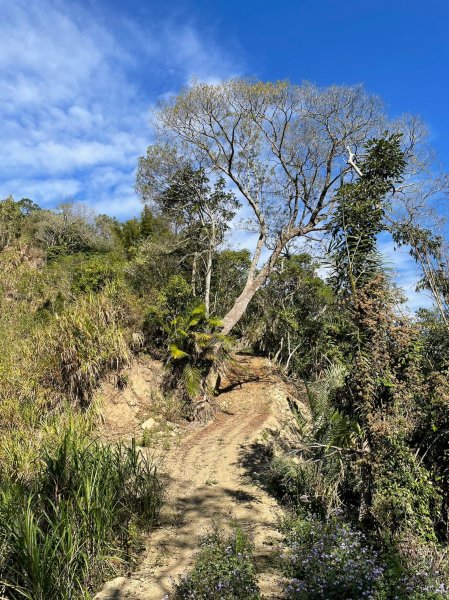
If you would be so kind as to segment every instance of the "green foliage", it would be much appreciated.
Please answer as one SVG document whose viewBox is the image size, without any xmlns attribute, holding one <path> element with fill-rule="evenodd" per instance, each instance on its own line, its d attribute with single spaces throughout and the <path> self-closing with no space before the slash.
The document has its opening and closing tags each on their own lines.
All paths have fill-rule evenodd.
<svg viewBox="0 0 449 600">
<path fill-rule="evenodd" d="M 115 235 L 124 249 L 128 258 L 132 257 L 139 251 L 139 247 L 143 242 L 165 237 L 169 232 L 166 217 L 156 216 L 148 206 L 145 206 L 140 217 L 128 220 L 122 223 L 114 222 L 112 230 Z"/>
<path fill-rule="evenodd" d="M 237 528 L 232 535 L 227 536 L 218 530 L 216 530 L 204 539 L 192 570 L 177 583 L 172 598 L 176 600 L 256 600 L 260 599 L 252 556 L 252 548 L 242 531 Z"/>
<path fill-rule="evenodd" d="M 253 344 L 257 351 L 265 353 L 272 357 L 289 372 L 295 372 L 305 378 L 309 378 L 319 373 L 325 365 L 342 359 L 341 352 L 336 342 L 344 326 L 336 309 L 334 292 L 316 273 L 318 265 L 310 255 L 302 254 L 283 258 L 276 267 L 267 285 L 261 288 L 255 297 L 244 326 L 244 336 Z"/>
<path fill-rule="evenodd" d="M 222 354 L 226 348 L 227 338 L 220 333 L 221 321 L 213 317 L 206 317 L 205 305 L 201 305 L 174 319 L 168 325 L 167 332 L 169 343 L 169 356 L 168 361 L 175 381 L 179 379 L 185 392 L 190 400 L 194 400 L 202 393 L 207 395 L 209 391 L 205 388 L 206 383 L 205 379 L 217 358 L 217 346 Z"/>
<path fill-rule="evenodd" d="M 0 201 L 0 251 L 7 247 L 20 236 L 23 217 L 20 204 L 14 201 L 14 200 L 11 196 Z"/>
<path fill-rule="evenodd" d="M 214 300 L 212 311 L 215 314 L 224 315 L 229 310 L 236 299 L 243 289 L 246 281 L 251 261 L 250 251 L 246 250 L 224 250 L 217 253 L 214 257 L 214 267 L 212 275 L 212 288 Z"/>
<path fill-rule="evenodd" d="M 219 212 L 220 227 L 226 230 L 240 205 L 234 194 L 225 191 L 225 181 L 223 177 L 218 178 L 212 191 L 208 179 L 203 168 L 195 169 L 190 165 L 186 165 L 177 171 L 163 183 L 163 189 L 154 199 L 166 215 L 170 215 L 172 220 L 177 223 L 178 227 L 191 229 L 192 222 L 198 222 L 200 227 L 206 227 L 210 224 L 208 220 L 208 214 Z M 146 161 L 141 161 L 138 179 L 141 183 L 139 189 L 143 190 L 143 179 L 148 176 L 145 171 Z M 148 197 L 143 192 L 143 198 Z"/>
<path fill-rule="evenodd" d="M 275 458 L 271 464 L 272 477 L 278 493 L 292 505 L 299 514 L 314 514 L 326 518 L 342 508 L 343 500 L 343 488 L 347 475 L 348 464 L 353 447 L 362 434 L 356 422 L 351 420 L 345 415 L 336 409 L 332 401 L 334 392 L 344 383 L 345 369 L 340 366 L 333 366 L 321 375 L 321 379 L 307 386 L 309 409 L 305 415 L 297 408 L 295 413 L 301 437 L 301 445 L 296 460 L 287 460 L 283 458 Z"/>
<path fill-rule="evenodd" d="M 290 574 L 294 578 L 288 592 L 292 598 L 447 598 L 445 579 L 437 567 L 429 578 L 417 570 L 433 547 L 435 564 L 445 565 L 444 553 L 437 540 L 447 540 L 447 500 L 444 490 L 448 472 L 443 447 L 447 447 L 447 355 L 444 317 L 422 312 L 420 328 L 395 312 L 397 296 L 385 273 L 377 251 L 377 236 L 383 229 L 387 195 L 401 176 L 405 161 L 398 136 L 387 136 L 368 144 L 361 168 L 363 175 L 354 182 L 342 186 L 337 195 L 339 206 L 333 218 L 333 252 L 335 270 L 332 283 L 344 325 L 335 337 L 345 359 L 308 385 L 309 412 L 297 415 L 301 440 L 294 460 L 276 459 L 272 468 L 279 487 L 299 516 L 300 527 L 293 525 L 294 537 L 288 538 Z M 374 579 L 365 560 L 370 551 L 360 534 L 344 523 L 333 529 L 331 517 L 338 510 L 357 518 L 358 524 L 373 536 L 380 552 L 376 559 L 380 572 Z"/>
<path fill-rule="evenodd" d="M 417 286 L 418 290 L 426 289 L 432 292 L 437 310 L 446 330 L 446 336 L 449 331 L 449 258 L 443 237 L 413 222 L 407 221 L 397 224 L 392 229 L 393 238 L 398 245 L 407 245 L 411 255 L 421 267 L 422 277 Z"/>
<path fill-rule="evenodd" d="M 377 251 L 377 236 L 385 227 L 383 221 L 387 205 L 385 199 L 388 193 L 400 179 L 405 167 L 404 152 L 401 148 L 401 135 L 385 133 L 383 138 L 370 140 L 365 146 L 366 154 L 361 163 L 362 176 L 357 181 L 342 185 L 337 194 L 338 206 L 332 220 L 332 242 L 330 250 L 335 262 L 335 285 L 340 288 L 350 290 L 352 295 L 356 296 L 356 289 L 361 287 L 379 271 L 381 260 Z"/>
<path fill-rule="evenodd" d="M 439 491 L 430 477 L 428 472 L 420 464 L 413 452 L 399 439 L 382 439 L 382 456 L 378 458 L 378 467 L 379 473 L 375 474 L 375 487 L 373 497 L 373 514 L 382 529 L 396 534 L 401 531 L 413 531 L 415 535 L 425 539 L 435 540 L 434 521 L 438 519 Z"/>
<path fill-rule="evenodd" d="M 112 302 L 113 298 L 117 299 L 117 287 L 109 286 L 102 295 L 91 295 L 81 298 L 75 305 L 60 316 L 51 327 L 49 334 L 42 339 L 41 344 L 52 344 L 53 351 L 49 358 L 46 379 L 55 388 L 66 394 L 68 398 L 85 405 L 91 398 L 93 392 L 106 372 L 113 369 L 119 369 L 128 363 L 130 353 L 125 333 L 121 324 L 123 308 L 116 302 Z"/>
<path fill-rule="evenodd" d="M 217 346 L 223 354 L 228 344 L 228 339 L 220 333 L 221 325 L 220 319 L 206 315 L 206 310 L 203 304 L 198 305 L 192 295 L 190 286 L 181 276 L 173 276 L 157 297 L 157 302 L 148 309 L 144 325 L 144 331 L 150 348 L 165 361 L 169 369 L 167 380 L 167 388 L 173 388 L 180 386 L 178 390 L 189 402 L 209 392 L 205 389 L 205 379 L 217 358 Z"/>
<path fill-rule="evenodd" d="M 379 600 L 389 600 L 393 598 L 400 600 L 446 600 L 449 596 L 448 560 L 437 546 L 419 543 L 414 538 L 405 538 L 400 546 L 396 546 L 390 537 L 386 536 L 383 546 L 382 561 L 385 567 L 383 579 L 379 587 L 378 596 Z"/>
<path fill-rule="evenodd" d="M 102 291 L 107 284 L 118 278 L 120 271 L 120 264 L 116 261 L 114 261 L 112 255 L 99 255 L 90 257 L 79 264 L 73 274 L 73 289 L 77 292 L 85 293 Z"/>
<path fill-rule="evenodd" d="M 144 332 L 151 348 L 155 350 L 164 348 L 171 333 L 172 326 L 172 322 L 189 309 L 193 301 L 190 287 L 183 277 L 177 275 L 171 277 L 163 288 L 158 293 L 155 303 L 148 308 L 144 323 Z M 173 341 L 168 341 L 169 346 Z"/>
<path fill-rule="evenodd" d="M 131 560 L 137 542 L 134 531 L 136 525 L 146 528 L 155 523 L 160 509 L 162 491 L 156 470 L 148 458 L 138 452 L 135 445 L 110 447 L 91 442 L 73 430 L 68 430 L 56 446 L 44 447 L 37 463 L 38 467 L 30 480 L 3 479 L 0 485 L 0 583 L 4 585 L 10 599 L 27 598 L 31 600 L 73 600 L 83 598 L 98 585 L 114 564 Z"/>
</svg>

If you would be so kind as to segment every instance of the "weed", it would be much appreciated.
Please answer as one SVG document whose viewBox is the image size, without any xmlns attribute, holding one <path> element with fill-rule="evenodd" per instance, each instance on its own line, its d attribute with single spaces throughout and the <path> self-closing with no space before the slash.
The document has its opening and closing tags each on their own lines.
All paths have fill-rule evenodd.
<svg viewBox="0 0 449 600">
<path fill-rule="evenodd" d="M 258 600 L 260 597 L 256 581 L 256 577 L 252 557 L 252 548 L 242 531 L 237 529 L 228 537 L 217 529 L 204 538 L 193 569 L 176 584 L 173 596 L 173 600 Z"/>
</svg>

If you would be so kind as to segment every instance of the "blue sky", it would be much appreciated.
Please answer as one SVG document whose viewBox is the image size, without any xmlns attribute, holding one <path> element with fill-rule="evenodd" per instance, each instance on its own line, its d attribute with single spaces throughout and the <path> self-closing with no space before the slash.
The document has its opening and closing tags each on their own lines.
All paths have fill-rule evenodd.
<svg viewBox="0 0 449 600">
<path fill-rule="evenodd" d="M 150 142 L 149 109 L 164 95 L 174 93 L 194 75 L 211 81 L 236 75 L 248 75 L 271 80 L 288 78 L 297 83 L 305 79 L 322 85 L 363 83 L 369 91 L 381 95 L 392 118 L 406 111 L 421 115 L 429 126 L 432 142 L 446 167 L 449 159 L 449 2 L 445 0 L 378 0 L 374 2 L 325 0 L 270 1 L 194 0 L 159 2 L 152 0 L 97 0 L 72 2 L 65 0 L 0 0 L 0 196 L 30 197 L 43 206 L 53 206 L 63 200 L 85 201 L 100 211 L 125 218 L 141 210 L 133 190 L 135 163 Z M 393 255 L 387 242 L 385 249 L 399 269 L 399 280 L 408 288 L 413 306 L 424 301 L 411 293 L 416 275 L 414 266 L 404 253 Z"/>
</svg>

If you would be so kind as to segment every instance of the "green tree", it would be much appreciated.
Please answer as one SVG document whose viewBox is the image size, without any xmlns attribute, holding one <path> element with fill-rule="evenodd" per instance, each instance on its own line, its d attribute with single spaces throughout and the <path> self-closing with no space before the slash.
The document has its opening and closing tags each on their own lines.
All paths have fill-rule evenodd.
<svg viewBox="0 0 449 600">
<path fill-rule="evenodd" d="M 353 335 L 354 345 L 350 370 L 344 385 L 338 392 L 337 401 L 340 410 L 358 424 L 361 431 L 350 466 L 360 477 L 357 487 L 359 518 L 366 525 L 379 527 L 393 534 L 404 529 L 425 537 L 433 537 L 432 508 L 438 500 L 438 491 L 410 446 L 414 425 L 410 416 L 415 409 L 415 396 L 421 382 L 416 369 L 417 355 L 415 351 L 416 329 L 404 322 L 400 328 L 396 326 L 395 292 L 384 272 L 377 248 L 377 235 L 385 229 L 384 216 L 388 207 L 386 198 L 390 188 L 399 183 L 405 167 L 405 160 L 398 135 L 385 136 L 368 142 L 365 157 L 360 167 L 363 174 L 356 182 L 342 186 L 338 194 L 339 204 L 333 222 L 335 273 L 334 282 L 342 297 L 342 308 L 349 311 L 354 327 Z"/>
<path fill-rule="evenodd" d="M 19 203 L 15 202 L 13 198 L 10 196 L 7 198 L 0 201 L 0 250 L 1 250 L 7 247 L 20 236 L 23 218 L 22 217 L 22 212 Z"/>
<path fill-rule="evenodd" d="M 233 193 L 226 191 L 224 178 L 220 177 L 211 188 L 203 168 L 195 170 L 188 164 L 168 178 L 165 184 L 165 189 L 153 199 L 159 208 L 175 225 L 175 230 L 185 243 L 192 256 L 192 273 L 191 278 L 193 296 L 197 295 L 197 281 L 198 275 L 202 270 L 204 283 L 201 287 L 203 291 L 206 316 L 210 315 L 212 273 L 214 256 L 221 243 L 240 204 Z"/>
<path fill-rule="evenodd" d="M 306 378 L 318 373 L 328 364 L 339 358 L 340 353 L 335 343 L 335 339 L 339 326 L 333 290 L 315 273 L 318 266 L 308 254 L 288 256 L 279 261 L 268 283 L 259 290 L 254 299 L 253 305 L 248 312 L 248 327 L 245 331 L 245 337 L 250 339 L 258 350 L 268 354 L 288 372 L 292 371 Z"/>
</svg>

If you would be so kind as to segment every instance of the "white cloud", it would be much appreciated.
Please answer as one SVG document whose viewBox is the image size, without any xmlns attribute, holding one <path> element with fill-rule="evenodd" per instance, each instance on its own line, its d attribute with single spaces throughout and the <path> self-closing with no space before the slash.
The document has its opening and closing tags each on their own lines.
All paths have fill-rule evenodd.
<svg viewBox="0 0 449 600">
<path fill-rule="evenodd" d="M 134 174 L 138 158 L 150 142 L 149 107 L 161 97 L 184 85 L 194 73 L 206 81 L 233 75 L 235 60 L 224 57 L 223 52 L 207 39 L 206 31 L 200 33 L 191 25 L 174 21 L 143 23 L 121 19 L 109 19 L 109 4 L 96 5 L 99 12 L 58 0 L 17 0 L 3 4 L 0 25 L 0 109 L 2 116 L 0 123 L 0 191 L 20 197 L 28 196 L 48 206 L 71 196 L 111 213 L 115 207 L 122 218 L 138 210 L 139 204 L 133 190 Z"/>
</svg>

